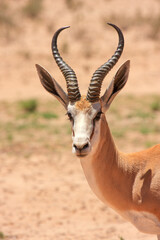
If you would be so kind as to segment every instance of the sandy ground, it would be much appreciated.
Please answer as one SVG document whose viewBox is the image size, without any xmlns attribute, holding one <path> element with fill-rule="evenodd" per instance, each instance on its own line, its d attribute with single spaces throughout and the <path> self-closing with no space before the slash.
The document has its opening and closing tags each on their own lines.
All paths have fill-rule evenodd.
<svg viewBox="0 0 160 240">
<path fill-rule="evenodd" d="M 6 235 L 6 239 L 21 239 L 25 240 L 32 239 L 38 240 L 39 239 L 55 239 L 64 240 L 77 239 L 81 240 L 96 239 L 105 239 L 116 240 L 121 238 L 134 240 L 135 239 L 157 239 L 153 236 L 147 235 L 138 232 L 132 225 L 121 218 L 113 211 L 98 200 L 90 190 L 84 177 L 78 160 L 69 153 L 67 153 L 67 157 L 61 156 L 47 156 L 40 154 L 33 154 L 29 159 L 16 156 L 10 156 L 9 158 L 7 153 L 1 153 L 0 182 L 1 186 L 0 193 L 0 222 L 1 230 Z"/>
<path fill-rule="evenodd" d="M 155 0 L 130 1 L 106 0 L 86 1 L 59 1 L 43 0 L 43 11 L 38 19 L 32 20 L 22 14 L 21 9 L 28 1 L 7 0 L 9 15 L 13 17 L 17 27 L 13 29 L 6 30 L 1 24 L 0 47 L 0 100 L 11 102 L 18 99 L 39 98 L 51 98 L 40 85 L 34 65 L 38 63 L 48 69 L 58 82 L 65 88 L 65 82 L 51 56 L 50 44 L 53 33 L 56 29 L 62 26 L 71 25 L 70 29 L 61 34 L 59 41 L 59 47 L 65 59 L 77 73 L 81 90 L 85 93 L 92 73 L 113 54 L 117 44 L 117 36 L 114 30 L 103 22 L 113 22 L 123 28 L 125 39 L 125 48 L 124 53 L 114 70 L 108 76 L 103 86 L 103 91 L 121 64 L 127 59 L 131 59 L 131 69 L 129 81 L 122 94 L 160 94 L 160 70 L 159 66 L 160 52 L 159 38 L 150 37 L 151 30 L 156 24 L 150 25 L 139 19 L 139 12 L 145 17 L 160 16 L 160 2 Z M 98 200 L 91 191 L 85 179 L 78 159 L 73 156 L 70 149 L 57 154 L 43 151 L 29 142 L 25 150 L 19 146 L 17 150 L 9 148 L 0 150 L 0 232 L 4 233 L 5 239 L 16 240 L 96 240 L 104 239 L 109 240 L 127 239 L 155 240 L 155 236 L 139 233 L 132 225 L 121 218 L 113 211 Z M 131 19 L 139 22 L 135 24 L 129 23 Z M 28 156 L 27 148 L 32 153 Z"/>
</svg>

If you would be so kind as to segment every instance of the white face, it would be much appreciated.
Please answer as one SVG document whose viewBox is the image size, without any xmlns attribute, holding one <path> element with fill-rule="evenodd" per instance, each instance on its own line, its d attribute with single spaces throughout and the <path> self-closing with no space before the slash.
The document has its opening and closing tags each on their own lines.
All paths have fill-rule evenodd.
<svg viewBox="0 0 160 240">
<path fill-rule="evenodd" d="M 95 103 L 91 104 L 89 103 L 87 107 L 82 105 L 84 104 L 80 102 L 80 107 L 78 102 L 78 104 L 72 104 L 70 103 L 67 108 L 67 113 L 72 124 L 72 141 L 73 139 L 72 152 L 74 153 L 79 157 L 83 157 L 88 155 L 91 151 L 93 148 L 95 143 L 98 139 L 99 134 L 100 118 L 102 112 L 101 111 L 101 107 L 100 103 Z"/>
</svg>

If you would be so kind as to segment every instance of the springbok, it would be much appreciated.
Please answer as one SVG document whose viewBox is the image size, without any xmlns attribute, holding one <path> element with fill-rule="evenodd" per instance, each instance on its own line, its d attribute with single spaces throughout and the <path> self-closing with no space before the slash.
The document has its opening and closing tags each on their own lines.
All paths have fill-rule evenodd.
<svg viewBox="0 0 160 240">
<path fill-rule="evenodd" d="M 39 65 L 36 65 L 40 80 L 46 90 L 53 95 L 62 103 L 66 110 L 72 126 L 72 137 L 73 141 L 72 150 L 75 155 L 80 158 L 81 164 L 90 187 L 100 200 L 107 204 L 118 212 L 123 217 L 132 223 L 142 232 L 157 235 L 158 240 L 160 240 L 160 144 L 143 151 L 128 154 L 120 152 L 117 148 L 112 137 L 109 127 L 106 120 L 105 114 L 114 98 L 125 85 L 129 76 L 130 60 L 126 61 L 118 70 L 109 86 L 102 97 L 100 97 L 101 86 L 104 78 L 117 62 L 121 55 L 124 47 L 124 38 L 120 29 L 113 24 L 108 23 L 117 31 L 119 37 L 119 41 L 117 49 L 112 57 L 95 71 L 91 79 L 86 97 L 81 97 L 75 72 L 64 61 L 59 54 L 57 46 L 57 39 L 60 32 L 68 27 L 61 28 L 55 32 L 52 41 L 52 52 L 57 64 L 65 78 L 67 86 L 67 95 L 51 75 L 43 68 Z"/>
</svg>

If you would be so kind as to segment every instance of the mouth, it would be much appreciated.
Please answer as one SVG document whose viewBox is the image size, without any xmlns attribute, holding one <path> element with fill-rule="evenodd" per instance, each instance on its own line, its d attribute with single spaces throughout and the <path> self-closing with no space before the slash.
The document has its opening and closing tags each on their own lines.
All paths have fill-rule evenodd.
<svg viewBox="0 0 160 240">
<path fill-rule="evenodd" d="M 78 154 L 80 155 L 77 154 L 76 156 L 80 158 L 83 158 L 87 156 L 89 154 L 82 154 L 84 155 Z"/>
<path fill-rule="evenodd" d="M 76 153 L 76 156 L 80 158 L 83 158 L 87 156 L 89 154 L 85 153 L 87 154 L 83 153 L 84 154 L 80 153 Z"/>
</svg>

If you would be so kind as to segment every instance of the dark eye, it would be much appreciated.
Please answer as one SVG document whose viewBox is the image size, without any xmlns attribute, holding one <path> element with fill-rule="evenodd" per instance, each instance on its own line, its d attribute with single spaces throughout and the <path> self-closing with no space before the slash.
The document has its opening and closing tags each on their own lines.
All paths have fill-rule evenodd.
<svg viewBox="0 0 160 240">
<path fill-rule="evenodd" d="M 102 112 L 100 112 L 102 111 L 98 112 L 95 118 L 93 119 L 97 121 L 100 119 Z"/>
<path fill-rule="evenodd" d="M 70 121 L 73 121 L 73 117 L 72 117 L 71 113 L 67 112 L 68 117 Z"/>
</svg>

